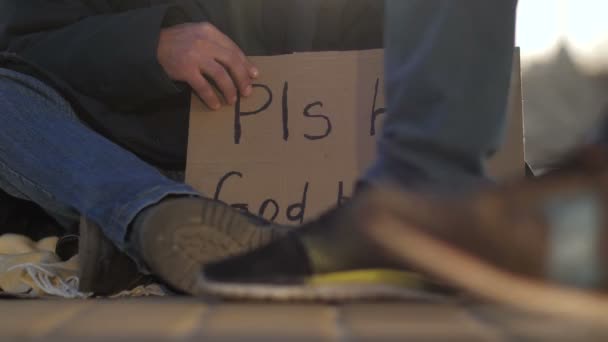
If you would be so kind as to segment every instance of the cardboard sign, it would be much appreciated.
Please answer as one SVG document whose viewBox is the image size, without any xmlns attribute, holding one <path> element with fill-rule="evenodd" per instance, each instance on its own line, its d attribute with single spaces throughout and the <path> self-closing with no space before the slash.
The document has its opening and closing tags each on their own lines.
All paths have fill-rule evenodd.
<svg viewBox="0 0 608 342">
<path fill-rule="evenodd" d="M 262 77 L 257 80 L 251 97 L 239 101 L 235 106 L 212 112 L 194 95 L 192 102 L 186 182 L 206 195 L 280 223 L 299 224 L 344 201 L 351 193 L 354 182 L 374 160 L 375 143 L 385 111 L 384 106 L 383 50 L 368 51 L 308 53 L 268 57 L 251 58 L 262 72 Z M 508 147 L 493 167 L 495 176 L 524 172 L 521 119 L 521 105 L 512 105 L 513 121 Z M 521 104 L 521 98 L 512 101 Z"/>
</svg>

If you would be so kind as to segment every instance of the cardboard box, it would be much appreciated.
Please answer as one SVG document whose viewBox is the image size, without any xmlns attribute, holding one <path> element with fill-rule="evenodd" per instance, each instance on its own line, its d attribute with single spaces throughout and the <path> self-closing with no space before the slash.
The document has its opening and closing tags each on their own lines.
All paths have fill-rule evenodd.
<svg viewBox="0 0 608 342">
<path fill-rule="evenodd" d="M 186 182 L 206 195 L 281 223 L 298 224 L 343 201 L 352 191 L 353 183 L 374 159 L 375 138 L 379 134 L 384 108 L 383 50 L 370 51 L 307 53 L 268 57 L 251 58 L 263 73 L 257 82 L 252 96 L 234 105 L 212 113 L 195 95 L 192 102 Z M 514 84 L 510 104 L 509 127 L 506 147 L 491 163 L 492 174 L 501 178 L 524 174 L 523 140 L 519 62 L 514 68 Z"/>
</svg>

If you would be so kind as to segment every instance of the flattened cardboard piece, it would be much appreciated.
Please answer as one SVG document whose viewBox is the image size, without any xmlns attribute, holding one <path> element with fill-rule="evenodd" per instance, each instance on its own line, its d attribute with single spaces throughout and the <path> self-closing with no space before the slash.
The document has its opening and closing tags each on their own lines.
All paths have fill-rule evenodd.
<svg viewBox="0 0 608 342">
<path fill-rule="evenodd" d="M 253 95 L 219 111 L 213 113 L 194 95 L 192 102 L 186 179 L 188 183 L 206 195 L 280 223 L 299 224 L 342 202 L 352 191 L 354 182 L 374 160 L 376 136 L 380 131 L 384 108 L 383 50 L 368 51 L 308 53 L 268 57 L 255 57 L 251 59 L 262 71 L 262 77 L 255 82 Z M 507 148 L 498 154 L 491 168 L 497 176 L 524 173 L 521 118 L 515 118 L 509 126 Z M 512 105 L 514 116 L 521 116 L 521 106 Z"/>
</svg>

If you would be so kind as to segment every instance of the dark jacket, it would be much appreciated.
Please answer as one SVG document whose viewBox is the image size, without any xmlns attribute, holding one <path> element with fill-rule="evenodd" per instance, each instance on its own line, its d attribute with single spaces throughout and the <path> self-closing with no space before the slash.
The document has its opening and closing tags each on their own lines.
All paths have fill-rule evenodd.
<svg viewBox="0 0 608 342">
<path fill-rule="evenodd" d="M 63 93 L 83 120 L 94 129 L 113 141 L 134 152 L 147 161 L 164 168 L 175 169 L 183 168 L 186 148 L 189 91 L 169 80 L 156 59 L 156 48 L 162 24 L 184 22 L 190 20 L 207 20 L 213 11 L 197 6 L 193 6 L 194 2 L 168 5 L 169 1 L 156 1 L 157 5 L 150 5 L 149 1 L 127 0 L 114 1 L 106 0 L 61 1 L 41 0 L 2 0 L 0 7 L 0 48 L 16 53 L 27 62 L 27 67 L 17 62 L 16 55 L 5 57 L 4 66 L 27 73 L 43 79 Z M 225 18 L 217 18 L 215 22 L 224 22 Z"/>
<path fill-rule="evenodd" d="M 0 50 L 8 51 L 0 54 L 0 67 L 6 67 L 38 77 L 61 92 L 71 103 L 81 119 L 93 129 L 154 165 L 167 169 L 181 170 L 185 166 L 190 90 L 186 85 L 171 81 L 157 61 L 156 52 L 160 31 L 163 27 L 186 22 L 209 21 L 231 37 L 249 54 L 274 54 L 291 52 L 289 42 L 289 11 L 294 11 L 289 0 L 28 0 L 0 0 Z M 345 25 L 341 28 L 325 27 L 331 20 L 316 23 L 317 37 L 310 50 L 369 48 L 381 47 L 382 37 L 382 0 L 339 0 L 349 4 L 336 14 Z M 366 28 L 357 33 L 347 28 L 357 24 L 358 20 L 364 22 Z M 320 13 L 332 12 L 321 9 Z M 322 34 L 323 30 L 332 34 Z"/>
</svg>

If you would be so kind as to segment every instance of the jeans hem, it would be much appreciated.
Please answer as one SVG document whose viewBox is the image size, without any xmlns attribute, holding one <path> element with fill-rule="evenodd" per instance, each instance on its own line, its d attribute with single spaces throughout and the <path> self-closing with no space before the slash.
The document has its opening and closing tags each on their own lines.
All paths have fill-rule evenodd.
<svg viewBox="0 0 608 342">
<path fill-rule="evenodd" d="M 184 184 L 176 184 L 178 185 L 158 186 L 141 193 L 133 200 L 116 209 L 110 219 L 110 229 L 106 230 L 109 237 L 122 249 L 126 242 L 128 227 L 135 218 L 142 210 L 159 202 L 164 198 L 170 195 L 182 195 L 201 196 L 200 193 L 189 186 Z M 116 231 L 119 234 L 111 234 Z"/>
</svg>

